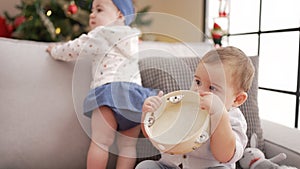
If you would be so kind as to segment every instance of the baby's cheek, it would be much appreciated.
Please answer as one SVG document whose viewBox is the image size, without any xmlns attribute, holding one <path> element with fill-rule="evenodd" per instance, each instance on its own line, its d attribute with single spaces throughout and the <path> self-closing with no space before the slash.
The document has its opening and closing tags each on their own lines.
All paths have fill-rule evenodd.
<svg viewBox="0 0 300 169">
<path fill-rule="evenodd" d="M 195 85 L 192 85 L 190 89 L 191 91 L 198 92 L 197 86 L 196 88 Z"/>
</svg>

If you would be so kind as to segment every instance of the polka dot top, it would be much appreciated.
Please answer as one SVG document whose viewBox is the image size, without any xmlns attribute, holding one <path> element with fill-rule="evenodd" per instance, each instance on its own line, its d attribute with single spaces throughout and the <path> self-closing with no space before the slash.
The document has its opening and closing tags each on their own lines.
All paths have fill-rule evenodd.
<svg viewBox="0 0 300 169">
<path fill-rule="evenodd" d="M 77 59 L 92 57 L 92 76 L 91 89 L 107 83 L 112 82 L 120 81 L 131 82 L 141 85 L 141 81 L 138 63 L 138 36 L 141 32 L 137 29 L 127 26 L 101 26 L 94 29 L 87 34 L 83 34 L 78 38 L 56 46 L 51 50 L 51 56 L 55 59 L 65 61 L 73 61 Z"/>
</svg>

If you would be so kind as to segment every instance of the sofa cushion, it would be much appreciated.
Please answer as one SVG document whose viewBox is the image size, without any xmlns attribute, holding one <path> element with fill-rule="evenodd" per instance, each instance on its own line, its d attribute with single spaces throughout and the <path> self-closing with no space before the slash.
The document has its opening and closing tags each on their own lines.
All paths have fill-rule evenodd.
<svg viewBox="0 0 300 169">
<path fill-rule="evenodd" d="M 143 86 L 148 87 L 159 89 L 167 93 L 177 90 L 186 90 L 190 89 L 194 73 L 200 58 L 195 57 L 187 57 L 183 58 L 173 57 L 150 57 L 141 59 L 139 63 L 140 64 L 140 68 Z M 252 86 L 248 93 L 249 96 L 247 100 L 240 108 L 244 115 L 246 119 L 248 126 L 247 135 L 250 139 L 252 133 L 255 132 L 258 136 L 258 141 L 259 147 L 262 151 L 264 148 L 262 133 L 258 111 L 257 98 L 258 82 L 257 84 L 258 76 L 257 78 L 258 66 L 258 56 L 250 57 L 256 69 L 256 71 Z"/>
<path fill-rule="evenodd" d="M 153 57 L 149 58 L 141 59 L 139 63 L 140 64 L 140 68 L 143 86 L 148 87 L 154 88 L 162 90 L 165 94 L 176 90 L 185 89 L 189 89 L 193 78 L 194 72 L 196 68 L 199 59 L 195 57 L 181 58 L 174 58 Z"/>
</svg>

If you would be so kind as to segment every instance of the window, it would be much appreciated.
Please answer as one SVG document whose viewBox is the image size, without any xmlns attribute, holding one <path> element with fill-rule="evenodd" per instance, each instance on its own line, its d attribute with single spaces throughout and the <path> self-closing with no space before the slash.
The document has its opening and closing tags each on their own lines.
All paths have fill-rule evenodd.
<svg viewBox="0 0 300 169">
<path fill-rule="evenodd" d="M 300 119 L 299 115 L 300 93 L 300 53 L 300 12 L 299 8 L 300 4 L 300 0 L 227 0 L 229 10 L 228 21 L 228 36 L 223 39 L 225 45 L 231 45 L 239 47 L 248 55 L 259 55 L 260 61 L 259 66 L 259 78 L 258 82 L 259 86 L 258 97 L 259 109 L 261 118 L 270 120 L 292 128 L 298 128 Z M 208 36 L 213 24 L 213 18 L 218 14 L 219 4 L 221 0 L 206 0 L 206 27 L 205 31 Z"/>
</svg>

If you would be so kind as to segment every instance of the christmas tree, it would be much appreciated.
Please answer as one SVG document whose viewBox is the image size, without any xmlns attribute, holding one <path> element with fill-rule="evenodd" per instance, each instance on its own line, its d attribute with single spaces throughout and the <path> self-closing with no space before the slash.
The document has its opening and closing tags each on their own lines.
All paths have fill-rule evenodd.
<svg viewBox="0 0 300 169">
<path fill-rule="evenodd" d="M 13 34 L 12 35 L 13 38 L 41 41 L 51 42 L 52 41 L 64 41 L 72 39 L 87 31 L 89 15 L 89 6 L 92 0 L 26 0 L 22 0 L 21 5 L 15 6 L 20 10 L 20 14 L 12 17 L 6 12 L 5 14 L 8 24 L 8 30 L 12 30 Z M 19 24 L 14 24 L 17 22 Z"/>
<path fill-rule="evenodd" d="M 15 16 L 10 16 L 9 13 L 5 12 L 5 18 L 0 17 L 0 36 L 9 37 L 20 39 L 49 42 L 65 41 L 73 39 L 79 36 L 83 33 L 88 33 L 88 26 L 89 16 L 92 0 L 22 0 L 20 5 L 15 6 L 21 12 Z M 138 11 L 139 15 L 137 15 L 136 21 L 131 24 L 137 27 L 142 25 L 145 26 L 151 24 L 151 20 L 144 20 L 143 18 L 145 14 L 151 7 L 147 6 L 142 9 Z"/>
</svg>

